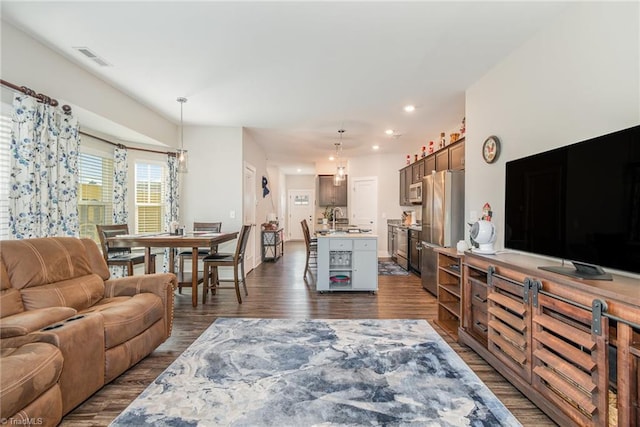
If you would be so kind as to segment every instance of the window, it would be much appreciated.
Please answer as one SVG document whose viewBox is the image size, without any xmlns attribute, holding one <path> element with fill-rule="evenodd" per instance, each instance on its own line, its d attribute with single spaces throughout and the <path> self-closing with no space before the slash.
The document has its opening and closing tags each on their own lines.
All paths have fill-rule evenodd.
<svg viewBox="0 0 640 427">
<path fill-rule="evenodd" d="M 10 154 L 11 128 L 11 120 L 9 116 L 4 114 L 0 116 L 0 239 L 4 240 L 9 238 L 9 188 L 10 166 Z"/>
<path fill-rule="evenodd" d="M 309 199 L 309 195 L 295 195 L 294 198 L 294 205 L 299 206 L 307 206 L 310 204 Z"/>
<path fill-rule="evenodd" d="M 79 191 L 78 202 L 80 237 L 87 237 L 99 242 L 95 224 L 113 224 L 113 178 L 114 174 L 113 159 L 92 154 L 80 152 L 79 157 Z"/>
<path fill-rule="evenodd" d="M 135 193 L 136 215 L 136 233 L 157 232 L 163 231 L 164 227 L 164 198 L 165 168 L 159 164 L 145 163 L 135 163 Z"/>
</svg>

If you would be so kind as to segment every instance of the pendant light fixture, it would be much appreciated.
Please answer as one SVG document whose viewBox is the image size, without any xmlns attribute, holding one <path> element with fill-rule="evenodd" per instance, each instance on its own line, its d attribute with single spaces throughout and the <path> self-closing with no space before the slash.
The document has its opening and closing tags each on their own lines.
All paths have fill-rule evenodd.
<svg viewBox="0 0 640 427">
<path fill-rule="evenodd" d="M 342 162 L 342 137 L 345 131 L 344 129 L 338 129 L 339 137 L 339 142 L 335 144 L 336 146 L 336 173 L 334 176 L 334 185 L 339 186 L 345 178 L 346 169 Z"/>
<path fill-rule="evenodd" d="M 183 123 L 183 105 L 187 102 L 187 98 L 183 97 L 178 97 L 176 101 L 180 103 L 180 147 L 177 151 L 177 160 L 178 158 L 177 172 L 182 173 L 188 173 L 188 151 L 184 149 Z"/>
</svg>

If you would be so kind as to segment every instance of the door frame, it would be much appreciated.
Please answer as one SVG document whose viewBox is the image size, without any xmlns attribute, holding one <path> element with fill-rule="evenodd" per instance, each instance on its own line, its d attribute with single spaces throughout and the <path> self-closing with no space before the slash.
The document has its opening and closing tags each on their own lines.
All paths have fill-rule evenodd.
<svg viewBox="0 0 640 427">
<path fill-rule="evenodd" d="M 256 168 L 245 160 L 243 163 L 243 187 L 246 181 L 247 172 L 251 175 L 253 185 L 249 185 L 250 188 L 243 188 L 243 206 L 242 225 L 249 224 L 253 225 L 245 251 L 247 251 L 245 258 L 245 261 L 252 261 L 245 264 L 248 273 L 249 272 L 258 265 L 257 262 L 256 255 L 258 252 L 256 249 L 257 241 L 256 237 L 258 234 L 256 228 L 257 201 L 256 197 Z M 248 202 L 252 205 L 247 205 Z"/>
</svg>

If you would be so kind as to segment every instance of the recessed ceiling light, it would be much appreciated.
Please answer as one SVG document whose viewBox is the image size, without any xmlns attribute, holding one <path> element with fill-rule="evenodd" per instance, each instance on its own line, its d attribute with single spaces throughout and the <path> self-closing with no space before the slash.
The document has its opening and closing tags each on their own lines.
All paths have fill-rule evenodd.
<svg viewBox="0 0 640 427">
<path fill-rule="evenodd" d="M 334 156 L 330 156 L 329 159 L 330 161 L 334 161 L 335 159 L 335 157 Z"/>
<path fill-rule="evenodd" d="M 298 173 L 302 172 L 302 169 L 298 168 L 297 171 Z"/>
<path fill-rule="evenodd" d="M 387 129 L 385 132 L 385 134 L 389 135 L 393 135 L 394 134 L 394 130 L 392 129 Z"/>
<path fill-rule="evenodd" d="M 378 150 L 379 148 L 379 146 L 377 145 L 375 145 L 371 148 L 374 150 Z"/>
<path fill-rule="evenodd" d="M 404 111 L 407 112 L 411 112 L 415 111 L 415 106 L 413 105 L 407 105 L 404 107 Z"/>
</svg>

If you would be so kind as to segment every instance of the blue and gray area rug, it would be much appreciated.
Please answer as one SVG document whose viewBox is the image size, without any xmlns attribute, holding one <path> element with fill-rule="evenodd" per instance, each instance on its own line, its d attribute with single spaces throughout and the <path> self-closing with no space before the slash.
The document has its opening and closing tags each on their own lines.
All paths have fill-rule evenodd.
<svg viewBox="0 0 640 427">
<path fill-rule="evenodd" d="M 401 267 L 397 263 L 390 261 L 378 261 L 378 275 L 407 275 L 410 273 Z"/>
<path fill-rule="evenodd" d="M 121 414 L 113 421 L 112 426 L 341 426 L 516 426 L 521 425 L 425 320 L 312 320 L 219 318 Z"/>
</svg>

